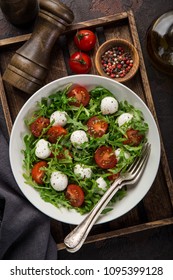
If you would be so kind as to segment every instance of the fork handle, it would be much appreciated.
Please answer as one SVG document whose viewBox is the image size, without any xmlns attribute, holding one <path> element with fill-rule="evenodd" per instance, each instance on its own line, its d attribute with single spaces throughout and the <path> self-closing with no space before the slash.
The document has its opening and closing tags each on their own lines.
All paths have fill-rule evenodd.
<svg viewBox="0 0 173 280">
<path fill-rule="evenodd" d="M 92 210 L 80 224 L 72 231 L 68 234 L 64 240 L 64 244 L 66 245 L 67 251 L 69 248 L 69 251 L 74 252 L 78 250 L 82 246 L 90 231 L 93 225 L 94 225 L 100 214 L 111 199 L 124 184 L 120 184 L 122 183 L 122 178 L 118 178 L 118 179 L 114 181 L 114 182 L 102 197 L 96 205 Z"/>
</svg>

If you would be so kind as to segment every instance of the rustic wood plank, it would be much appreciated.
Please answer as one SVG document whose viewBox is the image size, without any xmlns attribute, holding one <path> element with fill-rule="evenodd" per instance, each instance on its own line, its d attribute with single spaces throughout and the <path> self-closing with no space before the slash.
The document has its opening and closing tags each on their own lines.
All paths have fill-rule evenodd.
<svg viewBox="0 0 173 280">
<path fill-rule="evenodd" d="M 85 242 L 85 244 L 108 240 L 108 239 L 113 238 L 124 236 L 135 233 L 145 231 L 152 229 L 161 227 L 173 224 L 173 218 L 169 218 L 167 219 L 157 220 L 157 221 L 145 223 L 138 225 L 130 227 L 127 227 L 119 230 L 115 230 L 107 233 L 103 235 L 104 234 L 98 234 L 93 236 L 89 236 Z M 56 245 L 58 250 L 62 250 L 66 249 L 65 245 L 63 242 Z"/>
<path fill-rule="evenodd" d="M 3 84 L 1 74 L 0 75 L 0 96 L 2 105 L 4 112 L 4 114 L 6 122 L 7 128 L 9 135 L 10 135 L 13 123 L 12 125 L 12 122 L 11 115 L 9 109 L 7 100 L 6 95 Z"/>
<path fill-rule="evenodd" d="M 134 18 L 133 13 L 129 11 L 110 16 L 70 25 L 64 33 L 59 39 L 56 44 L 51 55 L 51 61 L 50 70 L 44 84 L 46 84 L 53 80 L 72 74 L 68 66 L 68 59 L 70 54 L 77 50 L 73 42 L 73 37 L 78 28 L 90 28 L 96 33 L 97 41 L 95 49 L 90 52 L 92 63 L 92 69 L 90 73 L 97 74 L 94 63 L 95 54 L 100 44 L 109 39 L 116 37 L 122 37 L 132 42 L 137 49 L 140 57 L 140 67 L 138 72 L 132 80 L 127 82 L 126 85 L 138 94 L 138 95 L 149 107 L 157 123 L 157 118 L 150 88 L 147 76 Z M 162 137 L 161 139 L 162 151 L 161 166 L 155 182 L 149 192 L 140 204 L 124 216 L 105 224 L 94 226 L 86 242 L 94 242 L 139 231 L 146 230 L 155 227 L 173 223 L 172 213 L 173 195 L 172 180 L 163 144 Z M 13 123 L 20 109 L 30 96 L 21 92 L 10 85 L 3 82 L 0 76 L 0 94 L 9 133 L 10 133 Z M 13 54 L 21 44 L 30 38 L 31 34 L 27 34 L 11 38 L 0 40 L 1 54 L 0 52 L 1 70 L 3 72 Z M 64 224 L 57 221 L 52 222 L 53 227 L 52 229 L 56 242 L 59 243 L 58 249 L 63 249 L 62 241 L 64 237 L 74 226 Z M 160 203 L 160 197 L 162 197 L 162 202 Z M 158 209 L 161 204 L 162 209 Z M 151 205 L 154 200 L 154 206 Z"/>
<path fill-rule="evenodd" d="M 29 40 L 29 39 L 31 36 L 31 34 L 25 34 L 27 35 L 23 34 L 25 35 L 21 35 L 14 37 L 8 38 L 0 40 L 0 47 L 7 46 L 9 46 L 13 44 L 17 44 L 21 42 L 25 42 L 25 41 Z"/>
<path fill-rule="evenodd" d="M 117 22 L 123 20 L 127 18 L 127 12 L 122 12 L 109 16 L 102 17 L 100 18 L 94 19 L 87 21 L 70 25 L 69 25 L 64 33 L 65 34 L 70 32 L 75 31 L 79 29 L 88 28 L 94 28 L 106 25 Z"/>
<path fill-rule="evenodd" d="M 63 51 L 57 44 L 53 50 L 52 54 L 51 52 L 50 64 L 49 71 L 44 83 L 45 84 L 49 83 L 49 82 L 57 79 L 68 75 L 68 73 L 66 67 L 64 58 Z"/>
<path fill-rule="evenodd" d="M 126 17 L 127 19 L 127 12 L 121 12 L 123 13 L 119 13 L 112 16 L 109 16 L 91 20 L 73 24 L 68 26 L 64 34 L 70 33 L 73 31 L 75 31 L 82 28 L 94 28 L 108 24 L 110 24 L 113 22 L 125 19 Z M 0 47 L 4 46 L 8 46 L 12 44 L 15 44 L 21 42 L 28 41 L 31 36 L 30 32 L 29 34 L 20 35 L 15 37 L 8 38 L 0 40 Z"/>
<path fill-rule="evenodd" d="M 146 102 L 155 119 L 159 131 L 161 142 L 161 158 L 162 168 L 163 168 L 169 191 L 172 205 L 173 207 L 173 184 L 168 162 L 166 155 L 160 130 L 158 122 L 154 104 L 151 91 L 149 84 L 143 57 L 138 34 L 135 22 L 134 16 L 132 11 L 129 11 L 128 14 L 129 22 L 131 29 L 132 36 L 134 41 L 134 44 L 138 51 L 140 58 L 140 69 L 142 81 L 142 84 L 144 88 L 146 98 Z"/>
</svg>

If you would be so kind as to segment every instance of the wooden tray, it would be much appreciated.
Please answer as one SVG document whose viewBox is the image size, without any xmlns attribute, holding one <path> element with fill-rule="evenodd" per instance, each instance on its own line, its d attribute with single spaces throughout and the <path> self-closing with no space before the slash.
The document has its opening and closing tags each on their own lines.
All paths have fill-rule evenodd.
<svg viewBox="0 0 173 280">
<path fill-rule="evenodd" d="M 116 37 L 120 37 L 128 40 L 135 45 L 138 51 L 140 59 L 140 67 L 138 72 L 132 80 L 125 84 L 137 93 L 149 107 L 157 123 L 157 118 L 149 85 L 139 40 L 133 13 L 129 11 L 110 16 L 84 22 L 70 25 L 66 31 L 58 40 L 52 52 L 50 70 L 46 80 L 45 84 L 51 81 L 64 76 L 72 74 L 69 69 L 68 64 L 69 55 L 76 50 L 73 41 L 73 37 L 77 29 L 84 28 L 88 28 L 94 31 L 97 36 L 97 41 L 96 48 L 90 54 L 92 59 L 93 65 L 91 72 L 93 74 L 97 74 L 94 64 L 94 57 L 98 46 L 108 39 Z M 108 223 L 94 226 L 86 242 L 95 242 L 111 238 L 162 226 L 166 225 L 173 224 L 173 184 L 166 156 L 162 140 L 161 141 L 162 153 L 161 162 L 157 176 L 150 190 L 143 200 L 133 209 L 129 212 L 121 217 Z M 4 82 L 4 84 L 0 75 L 0 94 L 5 117 L 8 130 L 10 134 L 13 122 L 22 106 L 30 96 L 16 89 Z M 16 37 L 0 40 L 0 59 L 1 73 L 4 73 L 8 63 L 14 53 L 25 41 L 29 39 L 29 34 Z M 56 240 L 58 249 L 64 249 L 63 238 L 71 231 L 73 226 L 53 220 L 51 230 L 55 240 Z"/>
</svg>

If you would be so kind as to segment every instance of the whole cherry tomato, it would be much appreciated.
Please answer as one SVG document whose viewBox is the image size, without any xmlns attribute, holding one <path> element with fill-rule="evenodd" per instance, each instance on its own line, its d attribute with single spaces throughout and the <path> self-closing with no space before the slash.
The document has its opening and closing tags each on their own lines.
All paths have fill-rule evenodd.
<svg viewBox="0 0 173 280">
<path fill-rule="evenodd" d="M 90 57 L 86 54 L 82 52 L 75 52 L 75 53 L 71 55 L 69 62 L 69 65 L 72 71 L 77 74 L 85 74 L 89 72 L 91 68 L 91 61 Z"/>
<path fill-rule="evenodd" d="M 74 38 L 74 41 L 76 45 L 80 50 L 85 51 L 89 51 L 94 48 L 94 47 L 96 43 L 96 37 L 94 33 L 92 31 L 88 30 L 78 30 Z"/>
</svg>

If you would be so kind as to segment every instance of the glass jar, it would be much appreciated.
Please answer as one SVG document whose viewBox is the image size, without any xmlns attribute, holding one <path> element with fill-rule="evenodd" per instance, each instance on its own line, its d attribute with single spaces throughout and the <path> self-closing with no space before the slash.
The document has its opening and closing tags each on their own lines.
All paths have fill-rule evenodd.
<svg viewBox="0 0 173 280">
<path fill-rule="evenodd" d="M 170 75 L 173 75 L 173 11 L 168 11 L 170 12 L 165 13 L 158 18 L 153 23 L 150 27 L 147 34 L 147 50 L 151 60 L 153 64 L 158 70 Z"/>
</svg>

